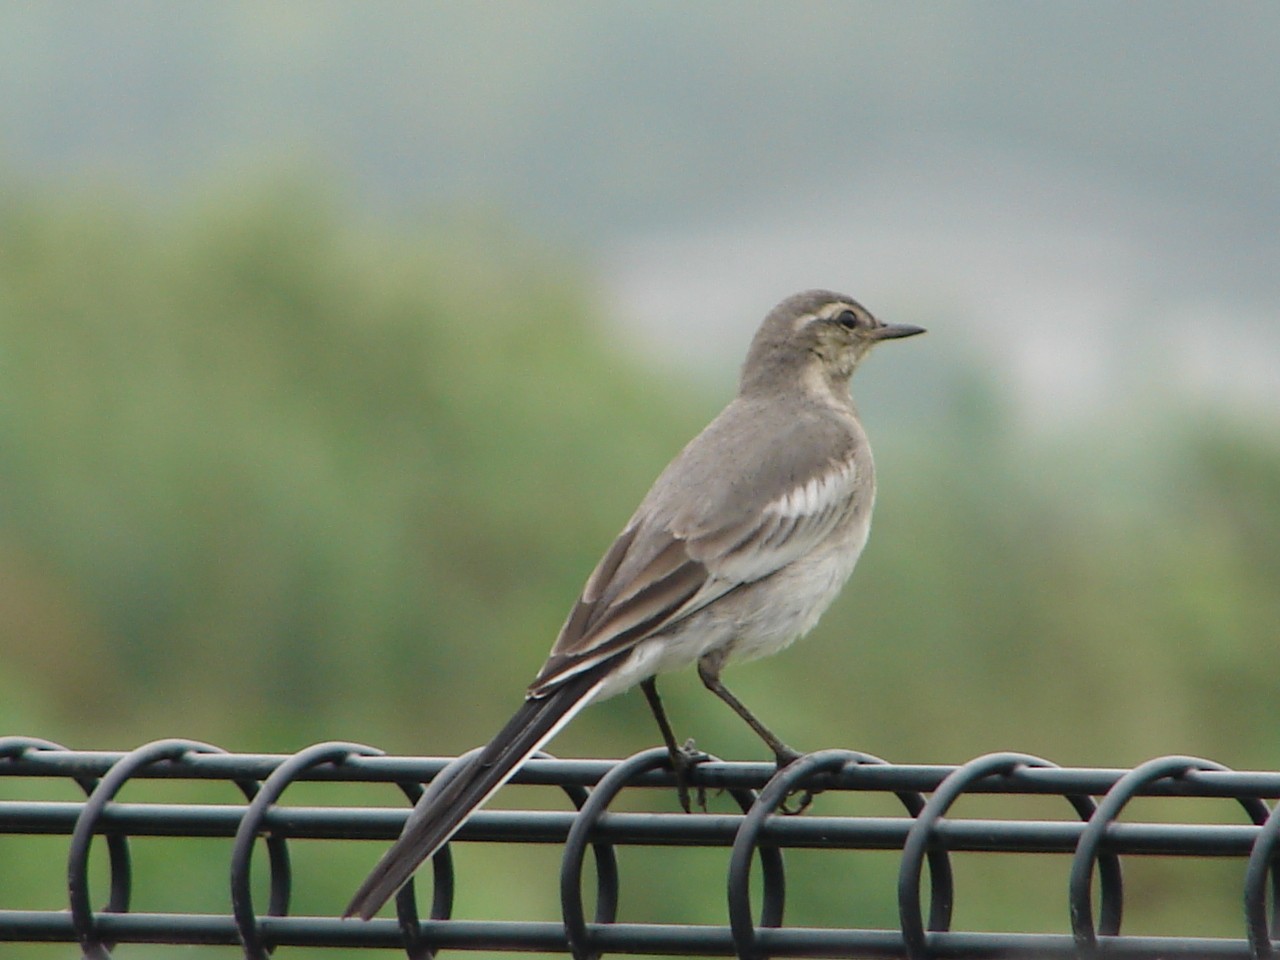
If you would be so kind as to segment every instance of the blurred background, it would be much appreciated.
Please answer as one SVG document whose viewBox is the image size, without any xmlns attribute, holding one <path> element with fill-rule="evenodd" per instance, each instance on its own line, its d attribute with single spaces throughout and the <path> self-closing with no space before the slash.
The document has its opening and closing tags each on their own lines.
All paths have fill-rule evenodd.
<svg viewBox="0 0 1280 960">
<path fill-rule="evenodd" d="M 1278 768 L 1280 548 L 1280 7 L 1266 3 L 557 3 L 41 3 L 0 7 L 0 713 L 0 729 L 115 750 L 161 736 L 190 736 L 240 751 L 291 751 L 329 737 L 419 754 L 454 754 L 484 741 L 516 705 L 591 567 L 662 466 L 732 395 L 736 369 L 760 317 L 783 296 L 814 285 L 852 293 L 886 321 L 924 324 L 930 335 L 877 353 L 854 384 L 881 473 L 876 528 L 851 586 L 808 641 L 779 658 L 730 672 L 731 686 L 795 746 L 858 748 L 900 762 L 960 762 L 988 750 L 1026 750 L 1062 763 L 1126 766 L 1165 752 L 1208 756 L 1235 767 Z M 958 928 L 1066 930 L 1065 865 L 1032 879 L 995 859 L 976 863 L 956 914 Z M 1126 911 L 1126 931 L 1239 936 L 1235 885 L 1153 871 Z M 794 881 L 794 923 L 894 926 L 892 856 Z M 459 915 L 557 917 L 553 884 L 528 884 L 505 851 L 478 850 Z M 689 675 L 663 685 L 678 732 L 727 759 L 763 759 L 755 738 Z M 641 696 L 590 709 L 553 746 L 562 755 L 623 756 L 657 742 Z M 636 891 L 634 918 L 716 923 L 723 863 L 681 887 Z M 207 854 L 209 883 L 139 876 L 138 909 L 225 909 L 218 848 Z M 298 910 L 338 910 L 377 849 L 298 891 Z M 46 889 L 33 879 L 27 906 L 57 905 L 57 846 Z"/>
</svg>

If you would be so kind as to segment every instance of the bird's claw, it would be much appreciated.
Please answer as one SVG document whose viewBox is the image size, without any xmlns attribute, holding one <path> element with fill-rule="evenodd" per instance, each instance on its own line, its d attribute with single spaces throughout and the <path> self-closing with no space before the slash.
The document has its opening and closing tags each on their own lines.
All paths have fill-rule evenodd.
<svg viewBox="0 0 1280 960">
<path fill-rule="evenodd" d="M 812 803 L 816 795 L 815 791 L 808 789 L 798 789 L 787 794 L 787 796 L 779 806 L 779 811 L 786 816 L 796 816 L 805 812 Z M 793 807 L 789 805 L 789 801 L 798 794 L 800 798 L 797 805 Z"/>
<path fill-rule="evenodd" d="M 780 805 L 779 810 L 784 816 L 795 816 L 804 813 L 812 803 L 816 795 L 817 791 L 809 789 L 799 789 L 789 793 Z M 779 772 L 802 757 L 802 753 L 783 744 L 775 751 L 776 767 Z M 789 800 L 799 795 L 798 805 L 794 807 L 789 806 Z"/>
<path fill-rule="evenodd" d="M 689 774 L 695 766 L 711 759 L 710 755 L 696 748 L 694 740 L 689 738 L 685 744 L 670 754 L 672 770 L 676 780 L 677 795 L 681 807 L 685 813 L 693 813 L 693 798 L 690 793 Z M 696 790 L 696 803 L 704 813 L 707 809 L 705 787 L 698 786 Z"/>
</svg>

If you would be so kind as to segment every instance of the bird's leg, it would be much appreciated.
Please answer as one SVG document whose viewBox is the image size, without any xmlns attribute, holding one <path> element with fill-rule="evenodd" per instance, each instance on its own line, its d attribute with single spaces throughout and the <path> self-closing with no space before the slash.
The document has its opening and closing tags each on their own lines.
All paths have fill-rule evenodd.
<svg viewBox="0 0 1280 960">
<path fill-rule="evenodd" d="M 719 676 L 723 663 L 723 655 L 717 656 L 718 651 L 703 656 L 698 662 L 698 674 L 705 687 L 717 696 L 739 715 L 774 753 L 777 767 L 779 771 L 804 755 L 788 745 L 769 729 L 724 685 Z M 784 804 L 781 809 L 786 814 L 792 815 L 801 813 L 811 804 L 814 795 L 812 791 L 804 790 L 797 808 L 789 808 Z"/>
<path fill-rule="evenodd" d="M 721 659 L 712 655 L 705 655 L 698 662 L 698 674 L 705 687 L 712 692 L 730 707 L 748 724 L 775 755 L 778 768 L 781 769 L 803 755 L 787 745 L 754 716 L 751 712 L 720 680 Z"/>
<path fill-rule="evenodd" d="M 682 809 L 687 813 L 693 812 L 689 788 L 689 774 L 693 767 L 709 758 L 707 754 L 697 750 L 691 738 L 682 746 L 677 744 L 676 739 L 657 690 L 655 678 L 651 677 L 639 683 L 660 730 L 669 754 L 673 773 L 676 779 L 678 798 Z M 706 812 L 705 790 L 699 786 L 697 793 L 698 805 Z"/>
</svg>

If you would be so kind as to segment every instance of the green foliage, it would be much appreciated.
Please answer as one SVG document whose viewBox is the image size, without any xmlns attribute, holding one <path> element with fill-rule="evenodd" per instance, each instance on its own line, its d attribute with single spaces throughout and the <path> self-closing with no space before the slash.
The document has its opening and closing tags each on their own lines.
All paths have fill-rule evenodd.
<svg viewBox="0 0 1280 960">
<path fill-rule="evenodd" d="M 587 572 L 657 471 L 719 403 L 636 363 L 596 322 L 572 269 L 495 230 L 436 220 L 415 233 L 352 223 L 322 191 L 276 181 L 205 197 L 174 213 L 144 212 L 126 201 L 35 194 L 0 205 L 0 645 L 0 718 L 6 728 L 59 738 L 77 747 L 126 747 L 156 736 L 190 736 L 241 750 L 290 750 L 323 738 L 363 740 L 391 750 L 453 754 L 486 738 L 517 702 Z M 1275 735 L 1275 625 L 1280 619 L 1280 448 L 1273 424 L 1169 417 L 1187 429 L 1128 433 L 1122 428 L 1037 441 L 1012 428 L 982 376 L 966 374 L 924 425 L 880 424 L 873 390 L 860 396 L 877 444 L 882 488 L 872 543 L 846 595 L 802 649 L 729 675 L 732 685 L 797 747 L 850 746 L 901 761 L 955 762 L 992 749 L 1020 749 L 1064 763 L 1131 764 L 1157 753 L 1200 753 L 1236 766 L 1280 766 Z M 892 924 L 890 856 L 828 866 L 819 856 L 793 888 L 797 922 Z M 1063 930 L 1062 878 L 1038 884 L 995 860 L 975 861 L 960 923 Z M 688 676 L 663 684 L 677 728 L 721 756 L 760 757 L 759 744 Z M 591 710 L 556 745 L 563 754 L 626 754 L 656 741 L 639 697 Z M 627 888 L 624 914 L 676 922 L 720 914 L 719 860 L 698 864 L 698 891 Z M 487 896 L 477 912 L 518 902 L 521 915 L 555 916 L 554 891 L 512 880 L 510 850 L 498 861 L 465 850 Z M 305 908 L 336 910 L 373 856 L 374 850 L 334 854 Z M 1171 889 L 1154 898 L 1140 924 L 1235 915 L 1201 891 Z M 210 842 L 192 853 L 193 876 L 214 876 L 226 846 Z M 180 888 L 139 871 L 144 897 L 160 906 Z M 226 910 L 211 884 L 208 899 L 192 909 Z"/>
<path fill-rule="evenodd" d="M 0 557 L 13 598 L 0 615 L 13 685 L 78 741 L 88 729 L 108 740 L 184 732 L 252 747 L 294 748 L 300 739 L 366 736 L 403 748 L 455 750 L 468 745 L 448 717 L 475 714 L 463 676 L 481 676 L 510 693 L 492 708 L 499 713 L 518 701 L 583 574 L 691 418 L 656 398 L 624 356 L 594 326 L 564 267 L 522 255 L 511 241 L 456 228 L 427 238 L 346 228 L 321 195 L 274 185 L 248 197 L 215 197 L 180 216 L 163 217 L 84 201 L 13 205 L 4 212 L 5 255 L 0 276 L 0 517 Z"/>
</svg>

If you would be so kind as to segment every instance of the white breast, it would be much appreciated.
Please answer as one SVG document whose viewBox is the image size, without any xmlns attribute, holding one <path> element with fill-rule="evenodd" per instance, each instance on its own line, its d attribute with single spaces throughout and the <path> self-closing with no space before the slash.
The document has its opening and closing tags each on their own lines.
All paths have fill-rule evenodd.
<svg viewBox="0 0 1280 960">
<path fill-rule="evenodd" d="M 868 537 L 870 511 L 851 520 L 845 537 L 813 552 L 762 582 L 744 589 L 737 626 L 730 656 L 731 661 L 745 661 L 776 653 L 809 632 L 835 599 L 851 575 Z"/>
</svg>

